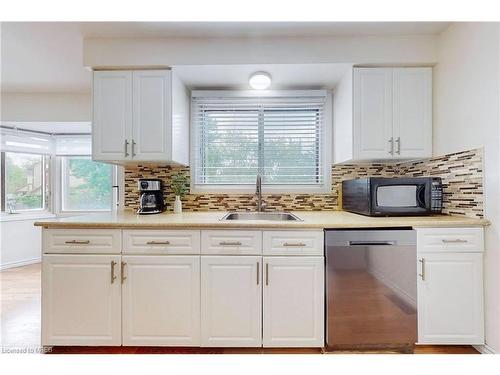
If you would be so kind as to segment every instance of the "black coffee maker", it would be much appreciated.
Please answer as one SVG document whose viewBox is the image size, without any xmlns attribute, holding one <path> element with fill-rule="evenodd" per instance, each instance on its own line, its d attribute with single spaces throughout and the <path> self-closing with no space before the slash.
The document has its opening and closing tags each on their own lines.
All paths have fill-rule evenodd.
<svg viewBox="0 0 500 375">
<path fill-rule="evenodd" d="M 138 182 L 138 188 L 141 192 L 140 201 L 140 205 L 137 214 L 155 214 L 163 212 L 164 208 L 164 202 L 162 192 L 162 185 L 161 180 L 157 179 L 140 179 Z"/>
</svg>

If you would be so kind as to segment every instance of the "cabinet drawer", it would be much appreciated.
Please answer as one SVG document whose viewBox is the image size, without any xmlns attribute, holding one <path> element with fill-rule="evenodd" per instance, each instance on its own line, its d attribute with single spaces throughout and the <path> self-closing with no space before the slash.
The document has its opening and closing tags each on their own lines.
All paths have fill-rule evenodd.
<svg viewBox="0 0 500 375">
<path fill-rule="evenodd" d="M 52 253 L 54 254 L 61 253 L 116 254 L 121 252 L 121 229 L 45 229 L 43 232 L 43 252 L 46 254 Z"/>
<path fill-rule="evenodd" d="M 324 236 L 323 231 L 263 231 L 263 255 L 324 255 Z"/>
<path fill-rule="evenodd" d="M 221 230 L 209 230 L 201 232 L 201 241 L 202 245 L 201 250 L 202 254 L 238 255 L 257 255 L 262 254 L 262 235 L 261 231 L 241 231 L 237 230 L 233 231 Z"/>
<path fill-rule="evenodd" d="M 123 254 L 200 254 L 200 231 L 180 230 L 123 230 Z"/>
<path fill-rule="evenodd" d="M 417 244 L 418 252 L 439 252 L 443 251 L 466 252 L 484 252 L 484 246 L 483 227 L 475 227 L 473 228 L 417 228 Z"/>
</svg>

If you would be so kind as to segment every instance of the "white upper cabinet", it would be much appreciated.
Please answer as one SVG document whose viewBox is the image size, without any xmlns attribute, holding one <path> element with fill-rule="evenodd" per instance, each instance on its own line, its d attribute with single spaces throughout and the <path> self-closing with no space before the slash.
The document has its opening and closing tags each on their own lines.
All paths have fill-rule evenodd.
<svg viewBox="0 0 500 375">
<path fill-rule="evenodd" d="M 132 138 L 132 72 L 128 71 L 95 71 L 93 81 L 93 112 L 92 145 L 93 159 L 103 161 L 125 160 L 130 159 L 130 151 L 128 143 Z"/>
<path fill-rule="evenodd" d="M 171 146 L 170 142 L 171 134 L 171 76 L 170 71 L 154 70 L 148 71 L 138 71 L 133 73 L 133 121 L 132 156 L 134 160 L 161 160 L 171 153 Z"/>
<path fill-rule="evenodd" d="M 392 122 L 392 68 L 381 68 L 379 69 L 356 69 L 354 77 L 354 147 L 357 159 L 385 159 L 391 157 L 391 141 L 393 129 Z"/>
<path fill-rule="evenodd" d="M 122 164 L 136 162 L 171 162 L 176 164 L 189 165 L 189 96 L 186 88 L 171 70 L 136 70 L 132 71 L 94 71 L 93 102 L 93 160 L 107 161 Z"/>
<path fill-rule="evenodd" d="M 394 156 L 402 158 L 413 158 L 428 157 L 432 155 L 432 72 L 431 68 L 398 68 L 393 70 L 393 112 Z"/>
<path fill-rule="evenodd" d="M 382 67 L 384 68 L 353 68 L 352 86 L 348 84 L 350 71 L 335 91 L 334 98 L 335 134 L 334 138 L 335 148 L 335 163 L 350 161 L 402 160 L 432 156 L 432 67 L 416 68 L 410 67 L 400 68 Z M 347 114 L 352 106 L 352 117 Z"/>
</svg>

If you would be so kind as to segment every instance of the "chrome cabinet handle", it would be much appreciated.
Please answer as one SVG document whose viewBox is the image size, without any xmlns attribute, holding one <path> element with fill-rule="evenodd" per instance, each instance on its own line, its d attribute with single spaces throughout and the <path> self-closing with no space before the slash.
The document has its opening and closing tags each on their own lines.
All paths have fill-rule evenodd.
<svg viewBox="0 0 500 375">
<path fill-rule="evenodd" d="M 88 240 L 68 240 L 70 241 L 65 241 L 66 244 L 90 244 L 90 241 Z"/>
<path fill-rule="evenodd" d="M 125 148 L 124 153 L 125 157 L 128 157 L 129 155 L 128 151 L 128 147 L 129 143 L 127 139 L 125 139 L 124 148 Z"/>
<path fill-rule="evenodd" d="M 442 239 L 442 242 L 445 243 L 465 243 L 469 242 L 467 240 L 459 239 L 449 239 L 451 240 L 446 239 Z"/>
<path fill-rule="evenodd" d="M 287 242 L 283 243 L 283 246 L 286 247 L 304 247 L 307 245 L 304 243 L 290 243 Z"/>
<path fill-rule="evenodd" d="M 391 137 L 388 142 L 389 142 L 390 146 L 390 149 L 389 154 L 394 155 L 394 139 L 395 138 Z"/>
<path fill-rule="evenodd" d="M 223 246 L 241 246 L 242 244 L 242 243 L 238 241 L 234 242 L 223 241 L 218 243 L 220 244 L 218 245 Z"/>
<path fill-rule="evenodd" d="M 260 262 L 257 262 L 256 265 L 257 274 L 256 279 L 256 284 L 259 285 L 260 267 Z"/>
<path fill-rule="evenodd" d="M 395 142 L 397 143 L 397 147 L 396 152 L 399 156 L 401 152 L 401 139 L 402 138 L 398 137 Z"/>
<path fill-rule="evenodd" d="M 136 156 L 135 149 L 136 142 L 133 140 L 132 139 L 131 146 L 131 151 L 132 157 L 135 157 Z"/>
<path fill-rule="evenodd" d="M 419 261 L 421 264 L 421 273 L 417 275 L 420 276 L 422 281 L 426 280 L 425 279 L 425 260 L 424 258 L 420 258 Z"/>
<path fill-rule="evenodd" d="M 125 269 L 126 263 L 122 261 L 121 264 L 121 284 L 123 284 L 126 279 L 125 273 Z"/>
<path fill-rule="evenodd" d="M 111 284 L 113 284 L 115 279 L 116 279 L 115 272 L 115 267 L 116 263 L 115 261 L 111 261 Z"/>
<path fill-rule="evenodd" d="M 168 241 L 149 241 L 145 243 L 148 245 L 168 245 L 171 243 Z"/>
<path fill-rule="evenodd" d="M 269 270 L 268 263 L 266 263 L 265 268 L 265 285 L 268 286 L 269 284 Z"/>
</svg>

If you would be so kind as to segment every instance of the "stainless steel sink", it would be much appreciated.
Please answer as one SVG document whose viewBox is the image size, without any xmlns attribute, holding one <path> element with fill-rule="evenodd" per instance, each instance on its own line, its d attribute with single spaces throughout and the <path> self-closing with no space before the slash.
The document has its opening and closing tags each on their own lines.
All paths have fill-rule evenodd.
<svg viewBox="0 0 500 375">
<path fill-rule="evenodd" d="M 221 221 L 234 220 L 256 220 L 279 221 L 302 221 L 302 219 L 295 215 L 291 213 L 285 212 L 229 212 L 220 219 Z"/>
</svg>

